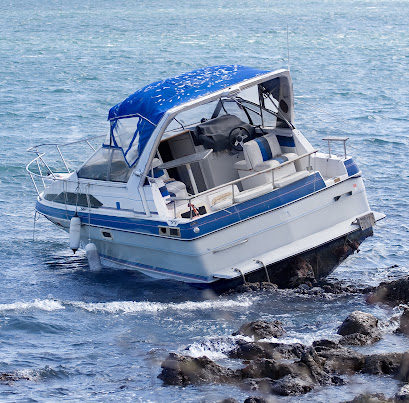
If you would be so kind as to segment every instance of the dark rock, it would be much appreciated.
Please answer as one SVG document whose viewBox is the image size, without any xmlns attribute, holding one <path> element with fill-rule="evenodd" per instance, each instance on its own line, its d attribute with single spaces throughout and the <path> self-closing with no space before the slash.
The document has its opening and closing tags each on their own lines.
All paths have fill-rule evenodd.
<svg viewBox="0 0 409 403">
<path fill-rule="evenodd" d="M 245 399 L 244 403 L 267 403 L 269 402 L 265 399 L 261 397 L 249 397 Z"/>
<path fill-rule="evenodd" d="M 405 308 L 400 318 L 400 322 L 399 331 L 404 334 L 409 335 L 409 309 L 407 308 Z"/>
<path fill-rule="evenodd" d="M 316 353 L 324 360 L 324 369 L 326 372 L 340 374 L 353 374 L 360 371 L 363 367 L 365 362 L 365 356 L 353 350 L 347 349 L 342 347 L 337 349 L 322 349 Z"/>
<path fill-rule="evenodd" d="M 373 335 L 366 335 L 359 333 L 355 333 L 353 334 L 347 335 L 342 338 L 339 343 L 342 345 L 351 345 L 360 346 L 372 344 L 380 340 L 381 338 L 380 333 L 377 333 Z"/>
<path fill-rule="evenodd" d="M 384 303 L 393 306 L 409 302 L 409 277 L 405 277 L 391 282 L 383 282 L 370 293 L 367 297 L 367 301 L 370 303 Z"/>
<path fill-rule="evenodd" d="M 296 258 L 292 267 L 291 273 L 289 274 L 288 287 L 291 288 L 295 288 L 304 283 L 307 284 L 311 284 L 315 279 L 315 275 L 312 266 L 304 259 L 300 258 Z"/>
<path fill-rule="evenodd" d="M 409 353 L 407 352 L 405 352 L 402 357 L 399 370 L 398 379 L 407 383 L 408 381 L 409 383 Z"/>
<path fill-rule="evenodd" d="M 263 321 L 259 320 L 260 321 L 255 321 L 242 325 L 238 331 L 232 335 L 237 335 L 252 336 L 257 340 L 265 338 L 270 338 L 272 337 L 277 338 L 283 335 L 285 332 L 282 326 L 282 322 L 276 320 L 272 322 Z"/>
<path fill-rule="evenodd" d="M 270 359 L 258 359 L 253 361 L 246 367 L 241 370 L 244 378 L 262 378 L 267 377 L 273 380 L 276 380 L 282 378 L 287 375 L 290 375 L 294 378 L 299 378 L 313 384 L 315 381 L 314 377 L 306 364 L 302 362 L 280 362 Z"/>
<path fill-rule="evenodd" d="M 379 393 L 372 394 L 366 393 L 355 397 L 354 399 L 346 403 L 392 403 L 394 399 L 388 399 L 382 394 L 377 394 Z"/>
<path fill-rule="evenodd" d="M 356 333 L 367 335 L 372 335 L 373 333 L 378 331 L 378 319 L 373 315 L 369 313 L 365 313 L 360 311 L 354 311 L 347 317 L 341 325 L 338 330 L 338 334 L 345 336 L 350 335 Z"/>
<path fill-rule="evenodd" d="M 354 311 L 347 317 L 338 329 L 338 334 L 339 334 L 345 337 L 340 341 L 340 344 L 353 345 L 364 345 L 373 343 L 381 339 L 381 334 L 378 328 L 378 319 L 374 315 L 358 311 Z"/>
<path fill-rule="evenodd" d="M 226 398 L 218 402 L 221 403 L 238 403 L 240 402 L 233 398 Z"/>
<path fill-rule="evenodd" d="M 235 371 L 231 369 L 223 367 L 215 363 L 207 357 L 191 358 L 193 357 L 184 356 L 174 353 L 170 353 L 161 366 L 162 370 L 158 377 L 160 379 L 166 384 L 184 386 L 190 384 L 215 383 L 228 383 L 237 382 L 240 377 L 240 371 Z"/>
<path fill-rule="evenodd" d="M 273 383 L 272 389 L 272 393 L 283 396 L 298 395 L 304 394 L 310 392 L 314 386 L 313 382 L 298 378 L 294 377 L 291 375 L 286 375 L 286 376 L 277 381 Z"/>
<path fill-rule="evenodd" d="M 395 401 L 400 402 L 409 402 L 409 384 L 404 384 L 395 395 Z"/>
<path fill-rule="evenodd" d="M 325 360 L 321 357 L 319 357 L 314 348 L 308 348 L 302 355 L 300 362 L 305 364 L 308 367 L 315 382 L 321 384 L 321 385 L 326 384 L 330 384 L 332 383 L 330 375 L 324 370 L 324 366 Z"/>
<path fill-rule="evenodd" d="M 376 354 L 365 356 L 365 360 L 362 372 L 371 374 L 376 375 L 382 375 L 382 374 L 395 376 L 399 374 L 402 362 L 404 357 L 404 353 L 386 353 L 382 354 Z M 405 375 L 402 373 L 403 377 Z"/>
<path fill-rule="evenodd" d="M 16 381 L 25 380 L 29 380 L 29 378 L 24 376 L 21 376 L 16 374 L 6 373 L 0 373 L 0 382 L 7 383 L 9 384 L 14 382 Z"/>
<path fill-rule="evenodd" d="M 297 343 L 291 344 L 279 343 L 257 342 L 247 342 L 242 340 L 238 340 L 234 349 L 227 354 L 231 358 L 236 358 L 246 360 L 253 360 L 257 358 L 271 358 L 276 360 L 287 359 L 293 359 L 300 358 L 305 349 L 304 345 Z"/>
<path fill-rule="evenodd" d="M 330 340 L 324 339 L 316 341 L 315 340 L 312 344 L 316 352 L 326 351 L 330 350 L 339 349 L 340 347 L 338 342 Z"/>
</svg>

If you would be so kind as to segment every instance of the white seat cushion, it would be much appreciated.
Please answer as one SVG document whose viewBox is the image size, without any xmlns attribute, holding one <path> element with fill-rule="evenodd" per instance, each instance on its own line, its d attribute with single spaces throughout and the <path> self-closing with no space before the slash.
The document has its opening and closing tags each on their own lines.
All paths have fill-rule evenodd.
<svg viewBox="0 0 409 403">
<path fill-rule="evenodd" d="M 240 203 L 254 198 L 272 191 L 273 187 L 271 183 L 256 188 L 243 191 L 236 195 L 235 193 L 235 202 Z"/>
<path fill-rule="evenodd" d="M 309 172 L 307 171 L 300 171 L 284 177 L 274 182 L 275 187 L 280 188 L 281 188 L 289 184 L 297 181 L 309 176 Z"/>
<path fill-rule="evenodd" d="M 188 197 L 188 194 L 186 189 L 186 185 L 182 182 L 174 180 L 168 180 L 170 181 L 165 181 L 166 187 L 171 197 L 181 198 Z"/>
</svg>

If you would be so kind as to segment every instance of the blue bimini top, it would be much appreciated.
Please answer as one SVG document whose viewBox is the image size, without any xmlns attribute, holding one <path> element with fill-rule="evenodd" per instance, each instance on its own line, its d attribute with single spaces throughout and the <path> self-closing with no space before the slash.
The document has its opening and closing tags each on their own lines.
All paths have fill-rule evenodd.
<svg viewBox="0 0 409 403">
<path fill-rule="evenodd" d="M 150 84 L 140 89 L 110 109 L 108 118 L 111 122 L 111 145 L 121 149 L 127 162 L 131 167 L 137 161 L 156 126 L 167 111 L 172 108 L 188 102 L 195 99 L 260 75 L 268 73 L 268 71 L 237 65 L 220 65 L 200 69 Z M 135 116 L 137 121 L 134 125 L 127 125 L 126 129 L 119 123 L 120 118 Z"/>
</svg>

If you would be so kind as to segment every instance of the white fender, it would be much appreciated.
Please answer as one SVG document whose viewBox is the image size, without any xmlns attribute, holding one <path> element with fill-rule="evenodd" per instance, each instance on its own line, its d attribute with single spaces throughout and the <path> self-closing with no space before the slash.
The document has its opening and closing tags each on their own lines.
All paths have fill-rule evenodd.
<svg viewBox="0 0 409 403">
<path fill-rule="evenodd" d="M 85 248 L 89 266 L 91 271 L 99 271 L 101 270 L 101 266 L 100 257 L 97 250 L 96 245 L 93 243 L 88 243 Z"/>
<path fill-rule="evenodd" d="M 71 218 L 70 223 L 70 228 L 69 232 L 70 240 L 70 248 L 73 250 L 74 254 L 78 250 L 80 243 L 81 222 L 80 218 L 77 216 L 75 216 Z"/>
</svg>

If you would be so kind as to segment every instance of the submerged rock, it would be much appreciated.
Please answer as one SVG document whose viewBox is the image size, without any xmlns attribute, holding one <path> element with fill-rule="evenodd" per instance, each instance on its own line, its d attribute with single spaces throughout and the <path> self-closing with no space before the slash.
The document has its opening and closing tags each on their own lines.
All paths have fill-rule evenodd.
<svg viewBox="0 0 409 403">
<path fill-rule="evenodd" d="M 24 376 L 21 376 L 17 374 L 7 373 L 0 373 L 0 382 L 7 383 L 9 384 L 14 382 L 16 381 L 25 380 L 29 380 L 29 378 Z"/>
<path fill-rule="evenodd" d="M 260 321 L 255 321 L 242 325 L 238 331 L 232 334 L 235 335 L 240 335 L 254 337 L 255 340 L 258 340 L 266 338 L 277 338 L 283 335 L 285 332 L 282 325 L 282 322 L 277 320 L 270 322 L 259 320 Z"/>
<path fill-rule="evenodd" d="M 355 397 L 354 399 L 346 403 L 392 403 L 394 399 L 388 399 L 382 394 L 378 393 L 372 394 L 366 393 Z"/>
<path fill-rule="evenodd" d="M 158 377 L 160 379 L 166 384 L 184 386 L 191 384 L 214 383 L 228 383 L 237 382 L 240 378 L 240 372 L 227 368 L 221 366 L 206 357 L 192 358 L 193 357 L 184 356 L 174 353 L 170 353 L 161 366 L 162 370 Z"/>
<path fill-rule="evenodd" d="M 268 400 L 265 399 L 261 397 L 249 397 L 245 399 L 244 403 L 268 403 Z"/>
<path fill-rule="evenodd" d="M 378 328 L 378 319 L 374 315 L 358 311 L 354 311 L 347 317 L 338 329 L 338 334 L 344 336 L 340 342 L 341 344 L 360 345 L 370 344 L 380 340 L 381 338 L 381 334 Z"/>
<path fill-rule="evenodd" d="M 408 303 L 409 301 L 409 277 L 405 277 L 391 282 L 383 282 L 370 293 L 367 297 L 367 302 L 372 303 L 383 303 L 394 306 L 401 304 Z"/>
</svg>

